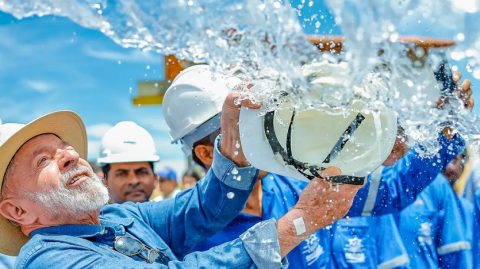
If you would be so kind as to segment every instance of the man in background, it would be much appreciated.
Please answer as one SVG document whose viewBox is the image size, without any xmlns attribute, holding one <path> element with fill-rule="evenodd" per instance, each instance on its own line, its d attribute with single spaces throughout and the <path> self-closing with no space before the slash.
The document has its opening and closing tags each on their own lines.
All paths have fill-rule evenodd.
<svg viewBox="0 0 480 269">
<path fill-rule="evenodd" d="M 158 201 L 173 198 L 181 191 L 178 188 L 177 179 L 177 175 L 174 169 L 168 166 L 164 166 L 166 167 L 163 167 L 156 173 L 158 178 L 160 195 L 153 200 Z"/>
<path fill-rule="evenodd" d="M 123 121 L 118 123 L 106 132 L 102 139 L 100 155 L 96 161 L 101 165 L 104 176 L 104 181 L 109 191 L 111 203 L 122 203 L 127 201 L 138 202 L 143 202 L 148 201 L 155 187 L 157 181 L 157 177 L 154 172 L 154 163 L 159 160 L 153 138 L 144 128 L 131 121 Z"/>
</svg>

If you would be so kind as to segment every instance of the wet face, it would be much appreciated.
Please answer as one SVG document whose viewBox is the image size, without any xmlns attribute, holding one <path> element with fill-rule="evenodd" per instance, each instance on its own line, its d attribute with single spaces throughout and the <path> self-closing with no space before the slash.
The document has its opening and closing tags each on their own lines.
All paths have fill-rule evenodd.
<svg viewBox="0 0 480 269">
<path fill-rule="evenodd" d="M 459 155 L 453 160 L 449 163 L 445 169 L 444 174 L 445 176 L 451 184 L 455 183 L 460 177 L 462 175 L 464 168 L 464 159 L 462 155 Z"/>
<path fill-rule="evenodd" d="M 37 222 L 41 222 L 46 218 L 57 218 L 60 222 L 67 217 L 76 219 L 97 212 L 108 200 L 108 193 L 101 181 L 94 173 L 88 163 L 80 158 L 74 148 L 53 134 L 44 134 L 31 139 L 20 148 L 15 155 L 6 173 L 6 181 L 2 190 L 3 198 L 0 204 L 0 214 L 18 223 L 27 225 Z"/>
<path fill-rule="evenodd" d="M 167 196 L 171 194 L 175 189 L 177 185 L 177 182 L 174 180 L 162 178 L 160 178 L 159 181 L 159 187 L 164 196 Z"/>
<path fill-rule="evenodd" d="M 396 138 L 393 148 L 390 154 L 384 162 L 383 165 L 388 166 L 390 166 L 394 164 L 406 154 L 408 150 L 408 146 L 403 142 L 401 138 Z"/>
<path fill-rule="evenodd" d="M 110 165 L 110 169 L 106 180 L 106 184 L 109 190 L 111 198 L 111 202 L 116 203 L 122 203 L 127 201 L 138 202 L 143 202 L 148 200 L 154 190 L 157 176 L 153 172 L 149 162 L 134 162 L 132 163 L 114 163 Z"/>
</svg>

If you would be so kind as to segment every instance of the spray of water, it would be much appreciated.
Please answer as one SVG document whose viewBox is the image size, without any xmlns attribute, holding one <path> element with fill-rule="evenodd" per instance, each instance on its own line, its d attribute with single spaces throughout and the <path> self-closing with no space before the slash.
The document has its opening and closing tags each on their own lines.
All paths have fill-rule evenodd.
<svg viewBox="0 0 480 269">
<path fill-rule="evenodd" d="M 449 104 L 441 110 L 435 108 L 435 91 L 441 90 L 431 75 L 432 71 L 440 62 L 445 52 L 439 49 L 430 49 L 428 58 L 421 60 L 426 52 L 424 49 L 399 44 L 400 37 L 405 34 L 424 34 L 428 32 L 431 36 L 453 37 L 458 44 L 455 49 L 450 51 L 450 57 L 459 60 L 463 57 L 469 57 L 469 69 L 477 79 L 480 72 L 479 60 L 480 36 L 474 25 L 469 23 L 472 19 L 473 14 L 479 15 L 480 1 L 435 1 L 427 0 L 381 1 L 327 0 L 342 28 L 347 49 L 345 58 L 352 72 L 352 87 L 375 72 L 378 79 L 375 83 L 382 85 L 379 91 L 367 91 L 361 96 L 370 99 L 370 103 L 382 103 L 396 111 L 400 122 L 409 138 L 410 143 L 423 143 L 425 153 L 434 153 L 437 146 L 434 138 L 446 123 L 462 133 L 471 143 L 476 143 L 477 139 L 473 139 L 474 135 L 479 133 L 478 117 L 466 111 L 458 97 L 454 95 L 449 95 Z M 411 54 L 410 58 L 405 57 L 407 50 Z M 419 33 L 417 29 L 423 29 Z"/>
<path fill-rule="evenodd" d="M 435 95 L 440 90 L 432 75 L 432 66 L 437 66 L 441 58 L 433 54 L 423 61 L 413 61 L 405 55 L 407 50 L 422 59 L 426 51 L 399 43 L 402 34 L 411 34 L 412 29 L 430 27 L 432 35 L 437 35 L 436 29 L 447 31 L 459 44 L 449 55 L 456 60 L 468 58 L 469 69 L 476 78 L 480 78 L 480 35 L 469 23 L 477 16 L 480 5 L 479 0 L 455 1 L 415 0 L 383 1 L 325 0 L 332 9 L 345 37 L 346 52 L 342 55 L 321 54 L 307 41 L 297 18 L 297 14 L 313 5 L 304 1 L 293 9 L 288 3 L 271 0 L 233 0 L 229 1 L 203 0 L 142 1 L 128 0 L 121 1 L 103 0 L 0 0 L 0 10 L 10 13 L 19 18 L 49 15 L 64 16 L 85 27 L 97 29 L 122 46 L 154 51 L 164 54 L 174 54 L 179 58 L 209 64 L 218 71 L 239 76 L 256 86 L 245 91 L 245 97 L 253 97 L 265 104 L 266 109 L 274 108 L 281 94 L 288 93 L 299 109 L 325 105 L 340 106 L 347 104 L 354 98 L 364 100 L 373 111 L 385 105 L 395 111 L 410 140 L 424 144 L 426 153 L 433 153 L 437 147 L 434 141 L 443 123 L 448 122 L 464 134 L 467 140 L 479 133 L 479 119 L 465 110 L 458 98 L 452 96 L 446 109 L 440 110 L 435 108 Z M 323 78 L 331 73 L 342 76 L 341 84 L 331 88 L 321 87 Z M 321 16 L 314 16 L 309 19 L 317 28 L 321 27 Z M 329 69 L 325 62 L 336 63 L 344 61 L 340 68 Z"/>
</svg>

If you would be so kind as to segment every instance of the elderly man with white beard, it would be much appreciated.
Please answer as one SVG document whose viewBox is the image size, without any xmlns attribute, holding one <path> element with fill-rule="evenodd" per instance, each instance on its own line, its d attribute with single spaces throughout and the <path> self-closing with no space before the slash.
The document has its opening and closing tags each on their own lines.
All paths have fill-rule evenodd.
<svg viewBox="0 0 480 269">
<path fill-rule="evenodd" d="M 336 189 L 321 178 L 314 179 L 303 192 L 296 205 L 285 215 L 277 220 L 272 219 L 259 223 L 234 240 L 205 251 L 187 254 L 195 244 L 211 236 L 228 224 L 242 209 L 253 187 L 258 170 L 249 166 L 242 152 L 235 146 L 239 140 L 238 121 L 240 105 L 235 104 L 236 94 L 232 92 L 224 103 L 222 118 L 222 133 L 216 142 L 213 165 L 206 177 L 194 187 L 185 191 L 174 199 L 161 202 L 130 203 L 106 205 L 109 193 L 84 159 L 86 155 L 86 136 L 83 123 L 75 113 L 66 111 L 49 114 L 26 125 L 4 124 L 0 126 L 0 181 L 2 185 L 0 201 L 0 252 L 18 256 L 16 268 L 177 268 L 181 267 L 226 268 L 270 268 L 287 267 L 287 262 L 283 259 L 287 253 L 317 230 L 344 216 L 360 186 L 343 185 Z M 329 167 L 320 176 L 325 177 L 341 174 L 337 168 Z M 242 104 L 253 109 L 260 106 L 245 99 Z M 241 182 L 231 176 L 233 172 L 242 177 Z"/>
</svg>

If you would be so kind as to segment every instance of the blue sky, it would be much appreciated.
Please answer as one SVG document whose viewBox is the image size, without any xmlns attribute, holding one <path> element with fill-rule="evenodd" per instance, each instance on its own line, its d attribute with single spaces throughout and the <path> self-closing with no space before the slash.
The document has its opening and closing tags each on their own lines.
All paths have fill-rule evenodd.
<svg viewBox="0 0 480 269">
<path fill-rule="evenodd" d="M 85 121 L 89 138 L 89 158 L 95 158 L 98 154 L 99 141 L 104 132 L 115 123 L 122 120 L 134 120 L 149 130 L 154 135 L 162 160 L 182 161 L 182 151 L 175 145 L 169 143 L 168 129 L 163 119 L 161 106 L 141 107 L 134 107 L 130 100 L 135 94 L 137 80 L 157 80 L 163 78 L 163 55 L 142 52 L 138 50 L 122 48 L 99 32 L 81 27 L 63 18 L 56 17 L 30 18 L 19 20 L 0 12 L 0 82 L 1 87 L 0 108 L 0 118 L 5 122 L 27 122 L 38 116 L 55 110 L 66 109 L 76 111 Z"/>
<path fill-rule="evenodd" d="M 85 121 L 89 139 L 89 158 L 94 159 L 98 154 L 100 139 L 104 132 L 119 120 L 134 120 L 151 132 L 154 136 L 161 159 L 170 165 L 179 168 L 184 165 L 183 156 L 179 146 L 170 144 L 167 126 L 163 119 L 161 106 L 141 107 L 134 107 L 130 100 L 135 94 L 137 80 L 163 80 L 163 56 L 153 53 L 144 53 L 138 50 L 122 48 L 96 30 L 83 28 L 64 18 L 47 16 L 41 18 L 35 17 L 18 20 L 7 14 L 0 12 L 0 118 L 5 122 L 27 122 L 38 116 L 55 110 L 66 109 L 76 111 Z M 311 8 L 303 10 L 301 21 L 308 34 L 340 34 L 339 28 L 335 26 L 331 14 L 321 1 L 315 1 Z M 303 20 L 317 13 L 325 15 L 320 28 L 316 29 L 313 22 Z M 300 0 L 295 0 L 294 7 Z M 474 81 L 474 87 L 479 83 Z"/>
</svg>

